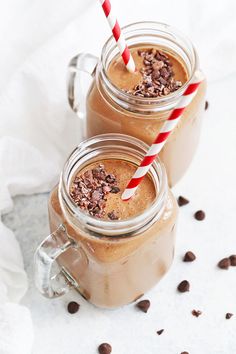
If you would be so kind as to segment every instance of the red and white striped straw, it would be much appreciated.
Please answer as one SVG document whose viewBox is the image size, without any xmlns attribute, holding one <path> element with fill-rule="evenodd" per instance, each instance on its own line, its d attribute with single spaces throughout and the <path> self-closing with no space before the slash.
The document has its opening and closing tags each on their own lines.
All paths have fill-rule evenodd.
<svg viewBox="0 0 236 354">
<path fill-rule="evenodd" d="M 124 37 L 116 17 L 110 2 L 109 0 L 100 0 L 103 10 L 107 19 L 120 52 L 127 69 L 132 73 L 135 72 L 135 64 L 133 58 L 127 45 Z"/>
<path fill-rule="evenodd" d="M 133 195 L 144 177 L 149 170 L 151 165 L 166 142 L 168 137 L 178 123 L 185 109 L 190 103 L 196 94 L 198 88 L 204 77 L 201 71 L 197 70 L 193 76 L 189 84 L 185 90 L 176 106 L 171 113 L 167 121 L 163 125 L 160 131 L 155 140 L 149 149 L 146 155 L 137 169 L 133 176 L 122 195 L 122 200 L 125 201 L 129 200 Z"/>
</svg>

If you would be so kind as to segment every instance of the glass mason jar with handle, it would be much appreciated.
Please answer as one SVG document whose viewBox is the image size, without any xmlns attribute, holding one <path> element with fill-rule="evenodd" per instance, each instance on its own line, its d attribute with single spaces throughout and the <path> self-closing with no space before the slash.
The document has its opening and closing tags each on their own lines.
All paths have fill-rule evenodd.
<svg viewBox="0 0 236 354">
<path fill-rule="evenodd" d="M 156 192 L 153 202 L 142 213 L 123 220 L 107 220 L 94 218 L 74 204 L 69 194 L 73 177 L 75 173 L 94 163 L 112 159 L 124 161 L 138 165 L 147 151 L 148 145 L 132 137 L 118 134 L 105 134 L 82 142 L 73 152 L 68 159 L 61 174 L 59 185 L 52 190 L 49 200 L 49 221 L 52 234 L 47 237 L 38 248 L 35 255 L 35 281 L 40 292 L 47 297 L 52 298 L 62 295 L 73 286 L 89 301 L 98 306 L 106 308 L 115 308 L 129 303 L 136 300 L 159 281 L 167 271 L 171 265 L 174 253 L 176 222 L 178 210 L 176 201 L 168 187 L 165 168 L 158 158 L 152 165 L 149 175 Z"/>
<path fill-rule="evenodd" d="M 134 96 L 115 86 L 108 76 L 107 72 L 112 60 L 118 56 L 118 49 L 112 36 L 103 47 L 100 59 L 90 54 L 80 54 L 72 59 L 69 66 L 68 95 L 70 106 L 83 120 L 84 134 L 86 138 L 105 133 L 122 133 L 136 137 L 150 145 L 160 130 L 163 123 L 168 117 L 187 85 L 193 74 L 199 67 L 199 62 L 197 54 L 192 44 L 187 38 L 174 28 L 165 24 L 154 22 L 141 22 L 126 26 L 123 30 L 129 47 L 140 46 L 157 46 L 179 60 L 185 69 L 188 79 L 178 90 L 165 96 L 156 98 L 149 98 Z M 185 111 L 180 121 L 160 153 L 160 157 L 166 168 L 170 187 L 174 186 L 185 172 L 192 160 L 198 144 L 205 101 L 206 82 L 204 81 L 200 86 L 197 94 L 190 105 Z M 89 73 L 93 80 L 85 98 L 82 76 L 83 72 Z"/>
</svg>

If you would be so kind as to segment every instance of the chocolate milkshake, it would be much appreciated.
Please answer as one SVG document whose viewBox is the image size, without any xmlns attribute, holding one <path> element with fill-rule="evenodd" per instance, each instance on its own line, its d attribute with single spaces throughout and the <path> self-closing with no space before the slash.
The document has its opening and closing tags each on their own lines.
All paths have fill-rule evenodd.
<svg viewBox="0 0 236 354">
<path fill-rule="evenodd" d="M 50 226 L 52 231 L 56 229 L 58 218 L 62 219 L 68 233 L 80 246 L 87 259 L 80 264 L 73 264 L 76 252 L 69 251 L 60 257 L 60 265 L 66 268 L 79 285 L 78 289 L 84 297 L 97 306 L 111 308 L 120 306 L 134 301 L 157 283 L 170 267 L 173 258 L 175 234 L 176 206 L 175 200 L 170 192 L 162 217 L 149 228 L 132 237 L 103 237 L 95 238 L 91 236 L 82 234 L 78 228 L 72 226 L 65 220 L 61 210 L 56 189 L 52 193 L 49 204 Z M 101 200 L 103 206 L 96 215 L 91 210 L 91 215 L 100 219 L 107 220 L 126 220 L 144 212 L 152 203 L 156 197 L 157 192 L 150 177 L 146 176 L 132 199 L 126 203 L 121 200 L 121 194 L 135 171 L 136 166 L 121 160 L 105 160 L 89 166 L 85 171 L 80 172 L 78 176 L 85 173 L 89 174 L 99 170 L 106 171 L 106 176 L 115 176 L 115 184 L 107 184 L 102 188 L 108 189 L 114 187 L 116 192 L 107 192 L 104 199 L 100 197 L 94 208 L 96 210 Z M 78 184 L 73 181 L 74 185 L 70 193 L 75 199 L 78 192 Z M 90 199 L 89 203 L 95 203 L 90 194 Z M 81 183 L 82 179 L 78 177 L 78 183 Z"/>
<path fill-rule="evenodd" d="M 122 194 L 148 147 L 140 141 L 130 137 L 122 135 L 111 134 L 98 136 L 81 144 L 73 153 L 67 161 L 62 173 L 59 186 L 55 187 L 51 193 L 49 201 L 49 215 L 51 234 L 41 246 L 36 254 L 38 258 L 38 287 L 43 294 L 49 297 L 59 296 L 64 290 L 53 289 L 52 281 L 55 277 L 47 266 L 49 258 L 53 257 L 52 263 L 56 261 L 63 273 L 81 294 L 90 302 L 100 307 L 113 308 L 127 304 L 134 301 L 157 283 L 167 271 L 172 263 L 174 252 L 177 211 L 176 201 L 168 187 L 164 166 L 157 159 L 133 196 L 127 203 L 121 200 Z"/>
<path fill-rule="evenodd" d="M 195 51 L 190 42 L 185 43 L 182 37 L 178 38 L 174 30 L 157 23 L 149 23 L 152 28 L 152 40 L 147 36 L 147 42 L 141 42 L 143 36 L 139 36 L 139 32 L 137 28 L 137 35 L 132 41 L 137 43 L 128 45 L 136 65 L 136 73 L 128 72 L 119 54 L 115 54 L 115 50 L 109 41 L 104 46 L 101 63 L 97 68 L 96 78 L 93 83 L 87 96 L 86 108 L 87 118 L 87 136 L 91 137 L 103 133 L 124 133 L 138 138 L 151 145 L 171 111 L 177 103 L 179 97 L 198 66 L 198 59 Z M 191 162 L 197 147 L 200 135 L 202 116 L 204 110 L 206 86 L 206 82 L 202 82 L 196 95 L 184 114 L 162 150 L 160 156 L 165 165 L 170 186 L 175 185 L 185 172 Z M 142 23 L 134 25 L 127 26 L 127 33 L 138 25 L 142 31 Z M 175 42 L 169 40 L 169 34 L 175 36 Z M 163 26 L 162 33 L 156 33 Z M 145 24 L 145 31 L 149 26 Z"/>
</svg>

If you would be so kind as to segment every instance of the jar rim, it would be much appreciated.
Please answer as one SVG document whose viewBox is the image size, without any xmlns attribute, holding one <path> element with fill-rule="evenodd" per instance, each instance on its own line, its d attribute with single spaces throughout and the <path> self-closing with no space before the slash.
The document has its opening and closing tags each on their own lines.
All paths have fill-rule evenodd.
<svg viewBox="0 0 236 354">
<path fill-rule="evenodd" d="M 195 72 L 199 66 L 199 62 L 197 53 L 194 46 L 188 37 L 176 28 L 172 26 L 162 22 L 150 21 L 140 21 L 138 22 L 132 23 L 122 27 L 122 32 L 127 41 L 129 40 L 129 36 L 135 31 L 141 30 L 145 31 L 152 30 L 161 31 L 167 35 L 173 36 L 173 39 L 183 41 L 188 48 L 191 53 L 192 57 L 192 67 L 187 81 L 177 90 L 165 96 L 151 98 L 147 97 L 134 96 L 126 92 L 114 85 L 110 79 L 107 74 L 106 65 L 107 48 L 111 45 L 110 51 L 115 49 L 117 46 L 113 36 L 109 37 L 102 48 L 100 64 L 100 70 L 101 76 L 105 84 L 109 91 L 113 93 L 114 96 L 119 96 L 119 100 L 130 103 L 132 99 L 135 101 L 135 105 L 144 107 L 146 105 L 149 111 L 151 105 L 163 106 L 170 105 L 174 106 L 176 102 L 181 96 L 189 84 Z M 136 37 L 140 37 L 137 34 Z M 98 69 L 97 72 L 98 75 Z"/>
<path fill-rule="evenodd" d="M 66 215 L 70 215 L 74 217 L 73 220 L 77 220 L 80 226 L 82 225 L 93 231 L 93 235 L 101 237 L 112 236 L 131 236 L 132 233 L 144 227 L 146 223 L 154 218 L 156 220 L 160 213 L 161 214 L 168 187 L 166 174 L 164 165 L 158 158 L 154 161 L 149 171 L 153 179 L 158 178 L 159 179 L 158 192 L 155 199 L 151 205 L 142 213 L 133 217 L 123 220 L 105 220 L 97 219 L 84 211 L 80 207 L 75 204 L 69 195 L 68 190 L 70 184 L 69 182 L 69 174 L 72 173 L 71 167 L 75 168 L 75 164 L 81 159 L 85 157 L 87 153 L 91 154 L 93 148 L 92 146 L 98 143 L 107 143 L 110 141 L 117 143 L 127 143 L 139 148 L 140 149 L 139 154 L 144 156 L 149 148 L 147 144 L 136 138 L 122 134 L 112 134 L 102 134 L 88 139 L 80 143 L 74 150 L 68 158 L 61 173 L 59 185 L 59 199 L 62 210 Z M 116 229 L 114 232 L 114 226 Z M 100 231 L 102 230 L 102 236 Z"/>
</svg>

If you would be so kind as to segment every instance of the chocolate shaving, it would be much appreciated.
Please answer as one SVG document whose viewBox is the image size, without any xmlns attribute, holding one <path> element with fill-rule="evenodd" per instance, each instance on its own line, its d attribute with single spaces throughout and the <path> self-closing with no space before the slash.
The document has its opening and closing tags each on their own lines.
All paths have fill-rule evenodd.
<svg viewBox="0 0 236 354">
<path fill-rule="evenodd" d="M 142 75 L 142 81 L 131 90 L 125 91 L 135 96 L 155 98 L 156 97 L 165 96 L 177 90 L 182 86 L 182 82 L 175 80 L 174 76 L 174 72 L 170 60 L 166 54 L 161 51 L 154 49 L 149 49 L 145 50 L 138 50 L 138 55 L 143 58 L 143 63 L 144 67 L 140 71 Z"/>
<path fill-rule="evenodd" d="M 121 190 L 117 186 L 117 182 L 116 177 L 112 174 L 108 174 L 105 169 L 103 164 L 99 164 L 98 166 L 92 169 L 87 171 L 80 175 L 75 177 L 70 191 L 70 195 L 74 202 L 78 206 L 83 210 L 87 211 L 92 216 L 99 218 L 103 218 L 105 214 L 104 210 L 106 205 L 106 198 L 107 194 L 112 193 L 117 193 Z M 116 216 L 114 211 L 108 214 L 108 217 L 112 220 L 118 219 L 118 216 Z"/>
</svg>

